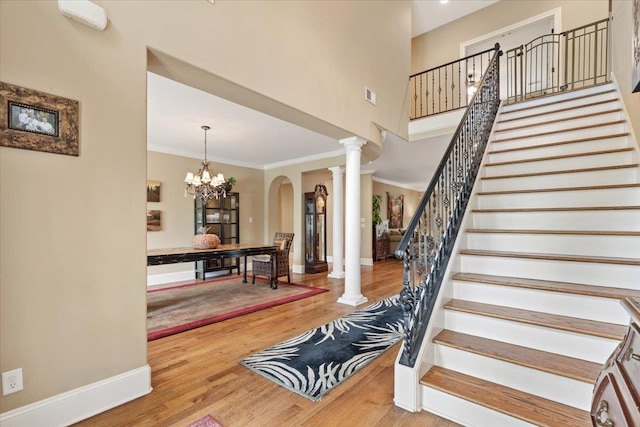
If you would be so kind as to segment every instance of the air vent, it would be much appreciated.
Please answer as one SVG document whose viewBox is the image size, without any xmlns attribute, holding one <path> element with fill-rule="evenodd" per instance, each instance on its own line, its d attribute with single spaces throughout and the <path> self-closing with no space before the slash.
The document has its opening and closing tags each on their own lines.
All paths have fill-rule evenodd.
<svg viewBox="0 0 640 427">
<path fill-rule="evenodd" d="M 374 105 L 376 105 L 376 93 L 369 88 L 365 86 L 365 99 Z"/>
</svg>

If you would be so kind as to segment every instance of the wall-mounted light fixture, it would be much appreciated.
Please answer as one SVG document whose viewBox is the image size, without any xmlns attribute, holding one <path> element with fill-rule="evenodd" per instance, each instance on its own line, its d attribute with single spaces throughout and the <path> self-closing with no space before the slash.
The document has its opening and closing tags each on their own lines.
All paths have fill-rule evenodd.
<svg viewBox="0 0 640 427">
<path fill-rule="evenodd" d="M 106 12 L 103 8 L 88 0 L 58 0 L 58 7 L 60 12 L 65 16 L 78 21 L 95 29 L 101 31 L 105 29 L 108 21 Z"/>
</svg>

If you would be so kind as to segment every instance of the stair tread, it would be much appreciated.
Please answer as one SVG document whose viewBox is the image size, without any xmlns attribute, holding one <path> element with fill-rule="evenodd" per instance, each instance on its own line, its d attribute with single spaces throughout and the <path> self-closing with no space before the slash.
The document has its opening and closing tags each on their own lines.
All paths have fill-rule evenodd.
<svg viewBox="0 0 640 427">
<path fill-rule="evenodd" d="M 560 315 L 495 305 L 469 301 L 452 299 L 445 304 L 443 308 L 457 311 L 517 322 L 549 328 L 578 333 L 621 341 L 623 339 L 628 328 L 627 326 Z"/>
<path fill-rule="evenodd" d="M 510 109 L 507 111 L 501 111 L 501 115 L 509 114 L 535 108 L 539 108 L 573 101 L 607 94 L 617 91 L 614 89 L 604 91 L 588 94 L 580 96 L 567 98 L 542 104 L 526 106 L 526 105 L 520 108 L 514 109 Z M 526 100 L 521 103 L 525 103 L 528 101 L 536 101 L 534 100 Z M 553 94 L 550 96 L 557 95 L 558 94 Z"/>
<path fill-rule="evenodd" d="M 617 184 L 609 185 L 566 187 L 544 188 L 513 190 L 507 190 L 482 192 L 477 192 L 477 195 L 497 195 L 516 194 L 527 193 L 550 192 L 576 191 L 597 190 L 606 190 L 630 188 L 640 188 L 640 183 L 633 183 L 629 184 Z"/>
<path fill-rule="evenodd" d="M 486 167 L 526 163 L 538 162 L 545 161 L 565 159 L 591 156 L 629 152 L 634 152 L 634 147 L 623 147 L 625 148 L 620 148 L 577 153 L 540 157 L 522 159 L 499 162 L 490 162 L 485 164 Z"/>
<path fill-rule="evenodd" d="M 540 234 L 563 235 L 573 235 L 596 236 L 640 236 L 640 231 L 620 231 L 598 230 L 550 230 L 542 229 L 544 230 L 528 229 L 481 229 L 471 228 L 466 230 L 467 233 L 486 233 L 509 234 Z"/>
<path fill-rule="evenodd" d="M 559 113 L 573 110 L 583 108 L 591 107 L 604 104 L 618 102 L 618 99 L 614 98 L 614 99 L 605 100 L 596 102 L 589 103 L 571 107 L 541 112 L 541 113 L 532 114 L 515 118 L 497 121 L 498 124 L 504 123 L 536 117 L 546 115 Z"/>
<path fill-rule="evenodd" d="M 625 120 L 618 120 L 614 121 L 611 121 L 588 125 L 563 129 L 544 132 L 537 133 L 533 133 L 521 136 L 507 138 L 495 139 L 492 140 L 492 144 L 516 140 L 521 139 L 526 139 L 533 138 L 567 132 L 583 130 L 591 129 L 605 126 L 621 124 L 625 123 Z"/>
<path fill-rule="evenodd" d="M 640 266 L 640 259 L 617 257 L 599 257 L 579 255 L 568 255 L 560 254 L 538 253 L 503 251 L 475 250 L 476 249 L 464 249 L 459 252 L 464 255 L 488 256 L 499 257 L 508 257 L 534 259 L 540 259 L 558 261 L 583 262 L 608 264 L 627 265 L 636 265 Z"/>
<path fill-rule="evenodd" d="M 486 153 L 490 154 L 494 154 L 510 152 L 517 151 L 528 150 L 540 148 L 544 148 L 562 145 L 603 140 L 629 136 L 629 133 L 624 132 L 620 133 L 584 138 L 580 138 L 556 142 L 540 144 L 538 145 L 529 145 L 521 147 L 516 147 L 507 149 L 495 150 Z"/>
<path fill-rule="evenodd" d="M 457 273 L 453 276 L 453 280 L 483 283 L 504 286 L 519 287 L 523 288 L 582 295 L 616 299 L 623 299 L 629 297 L 640 298 L 640 290 L 582 284 L 576 283 L 552 281 L 506 276 L 490 275 L 475 273 Z"/>
<path fill-rule="evenodd" d="M 546 121 L 542 122 L 516 126 L 508 128 L 501 129 L 497 129 L 493 132 L 505 132 L 538 126 L 543 126 L 551 124 L 558 123 L 565 121 L 575 120 L 607 114 L 621 112 L 622 110 L 621 108 L 612 109 L 599 111 L 593 113 L 585 114 L 574 116 L 551 120 Z M 498 122 L 499 124 L 503 122 Z"/>
<path fill-rule="evenodd" d="M 591 206 L 569 207 L 556 207 L 534 208 L 505 208 L 483 209 L 472 209 L 472 212 L 477 213 L 496 213 L 515 212 L 520 213 L 543 212 L 581 211 L 595 211 L 640 210 L 640 205 L 624 205 L 622 206 Z"/>
<path fill-rule="evenodd" d="M 481 180 L 510 179 L 515 178 L 531 177 L 566 174 L 576 173 L 599 172 L 615 170 L 635 168 L 640 166 L 637 162 L 630 164 L 626 164 L 609 166 L 585 168 L 548 171 L 526 173 L 481 177 Z"/>
<path fill-rule="evenodd" d="M 495 410 L 502 413 L 539 426 L 558 427 L 582 427 L 590 425 L 590 417 L 588 412 L 520 391 L 434 365 L 421 379 L 421 384 Z"/>
<path fill-rule="evenodd" d="M 594 385 L 603 365 L 597 363 L 526 347 L 444 329 L 433 339 L 434 343 L 458 349 L 480 355 L 561 376 Z"/>
</svg>

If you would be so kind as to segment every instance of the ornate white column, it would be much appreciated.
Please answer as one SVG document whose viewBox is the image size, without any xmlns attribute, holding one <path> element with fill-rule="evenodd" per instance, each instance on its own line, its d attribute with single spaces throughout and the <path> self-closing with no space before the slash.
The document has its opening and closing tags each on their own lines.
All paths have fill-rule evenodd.
<svg viewBox="0 0 640 427">
<path fill-rule="evenodd" d="M 333 256 L 332 271 L 327 277 L 341 279 L 345 277 L 343 262 L 344 225 L 343 214 L 343 177 L 345 168 L 341 166 L 328 168 L 332 172 L 333 184 L 333 195 L 332 199 L 333 203 L 333 247 L 332 252 Z"/>
<path fill-rule="evenodd" d="M 340 144 L 344 144 L 346 151 L 346 181 L 345 226 L 345 293 L 338 299 L 339 303 L 355 306 L 366 302 L 369 300 L 361 294 L 360 245 L 361 239 L 360 218 L 361 214 L 360 205 L 360 174 L 361 148 L 367 141 L 357 136 L 340 140 Z"/>
</svg>

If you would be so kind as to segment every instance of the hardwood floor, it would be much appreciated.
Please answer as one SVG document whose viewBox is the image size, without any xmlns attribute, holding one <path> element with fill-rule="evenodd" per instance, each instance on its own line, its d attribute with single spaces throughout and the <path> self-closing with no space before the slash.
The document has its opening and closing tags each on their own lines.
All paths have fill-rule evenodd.
<svg viewBox="0 0 640 427">
<path fill-rule="evenodd" d="M 317 402 L 313 402 L 287 390 L 239 365 L 237 361 L 246 356 L 351 312 L 356 308 L 336 303 L 343 292 L 343 280 L 331 279 L 324 273 L 315 275 L 293 274 L 292 281 L 326 289 L 330 291 L 312 297 L 153 341 L 148 344 L 148 361 L 152 371 L 152 393 L 75 425 L 105 427 L 132 426 L 184 426 L 209 414 L 225 427 L 248 426 L 424 426 L 447 427 L 458 425 L 428 413 L 410 413 L 393 405 L 393 366 L 401 344 L 396 345 Z M 374 267 L 362 267 L 362 292 L 370 301 L 363 306 L 398 293 L 402 286 L 402 264 L 399 260 L 391 259 L 375 263 Z"/>
</svg>

